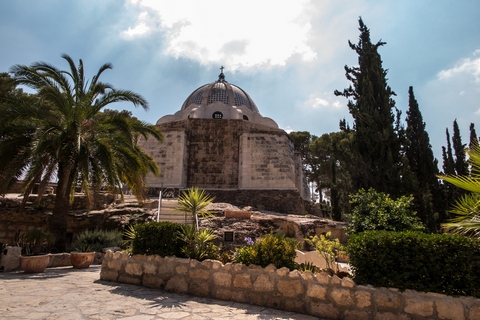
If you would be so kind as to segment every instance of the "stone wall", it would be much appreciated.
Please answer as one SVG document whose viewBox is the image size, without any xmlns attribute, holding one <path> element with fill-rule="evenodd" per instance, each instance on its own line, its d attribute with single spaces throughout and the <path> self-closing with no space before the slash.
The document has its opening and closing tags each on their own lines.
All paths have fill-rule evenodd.
<svg viewBox="0 0 480 320">
<path fill-rule="evenodd" d="M 387 288 L 374 288 L 370 286 L 358 286 L 350 278 L 331 277 L 324 273 L 313 274 L 309 272 L 290 271 L 286 268 L 277 269 L 272 265 L 265 268 L 240 264 L 223 264 L 218 261 L 208 260 L 201 262 L 195 260 L 166 257 L 139 255 L 131 257 L 127 253 L 115 252 L 108 252 L 103 259 L 100 276 L 101 280 L 132 284 L 161 289 L 170 292 L 183 293 L 198 296 L 258 305 L 284 310 L 308 314 L 328 319 L 435 319 L 476 320 L 480 319 L 480 300 L 468 297 L 456 298 L 439 294 L 424 293 L 408 290 L 404 292 Z"/>
<path fill-rule="evenodd" d="M 215 197 L 215 202 L 221 202 L 233 204 L 239 206 L 249 206 L 258 209 L 290 214 L 303 214 L 305 209 L 305 203 L 297 190 L 253 190 L 249 189 L 233 190 L 229 190 L 207 189 L 206 191 L 210 194 Z"/>
</svg>

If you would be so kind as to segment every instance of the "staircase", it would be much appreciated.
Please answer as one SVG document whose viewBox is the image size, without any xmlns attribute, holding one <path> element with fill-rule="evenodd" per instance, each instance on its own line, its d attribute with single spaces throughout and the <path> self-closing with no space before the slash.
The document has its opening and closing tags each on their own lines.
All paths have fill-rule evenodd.
<svg viewBox="0 0 480 320">
<path fill-rule="evenodd" d="M 193 224 L 193 219 L 191 214 L 187 214 L 185 221 L 185 214 L 182 212 L 174 209 L 178 204 L 177 200 L 167 199 L 169 200 L 162 200 L 160 212 L 159 221 L 167 221 L 182 224 Z M 158 207 L 158 201 L 157 204 Z"/>
</svg>

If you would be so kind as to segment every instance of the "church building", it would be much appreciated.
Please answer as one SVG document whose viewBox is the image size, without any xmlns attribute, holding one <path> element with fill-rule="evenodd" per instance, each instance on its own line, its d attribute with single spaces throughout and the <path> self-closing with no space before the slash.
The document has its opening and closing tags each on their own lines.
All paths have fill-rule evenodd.
<svg viewBox="0 0 480 320">
<path fill-rule="evenodd" d="M 164 143 L 152 139 L 140 141 L 141 147 L 156 160 L 161 172 L 159 176 L 148 175 L 147 182 L 149 190 L 172 188 L 180 191 L 193 187 L 203 189 L 215 197 L 215 202 L 226 202 L 239 206 L 251 206 L 258 209 L 295 214 L 302 214 L 310 197 L 300 156 L 294 150 L 293 143 L 286 132 L 280 129 L 274 120 L 262 116 L 251 97 L 241 88 L 226 81 L 222 68 L 217 81 L 202 86 L 195 90 L 188 96 L 178 112 L 160 118 L 155 124 L 165 137 Z"/>
</svg>

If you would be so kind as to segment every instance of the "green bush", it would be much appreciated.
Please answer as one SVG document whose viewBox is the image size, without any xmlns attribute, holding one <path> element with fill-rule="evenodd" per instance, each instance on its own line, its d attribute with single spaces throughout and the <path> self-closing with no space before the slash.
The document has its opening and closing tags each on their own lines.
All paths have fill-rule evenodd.
<svg viewBox="0 0 480 320">
<path fill-rule="evenodd" d="M 178 239 L 177 234 L 181 229 L 181 225 L 179 224 L 168 222 L 152 222 L 148 223 L 138 224 L 133 227 L 133 239 L 131 239 L 131 246 L 132 254 L 144 254 L 151 255 L 156 254 L 163 257 L 168 256 L 172 256 L 183 257 L 181 250 L 183 243 Z"/>
<path fill-rule="evenodd" d="M 345 228 L 346 233 L 350 235 L 368 230 L 406 231 L 411 230 L 423 231 L 424 227 L 416 215 L 416 212 L 411 209 L 413 198 L 412 196 L 408 197 L 403 196 L 395 200 L 391 199 L 390 196 L 370 188 L 368 191 L 361 189 L 355 194 L 351 196 L 350 202 L 353 208 L 351 214 L 345 215 L 349 224 Z"/>
<path fill-rule="evenodd" d="M 295 265 L 296 249 L 298 246 L 298 242 L 292 238 L 288 238 L 278 233 L 273 234 L 268 234 L 257 240 L 254 244 L 245 246 L 237 249 L 232 262 L 248 265 L 252 264 L 264 267 L 268 266 L 269 264 L 273 264 L 278 268 L 286 267 L 293 271 Z"/>
<path fill-rule="evenodd" d="M 214 232 L 210 229 L 198 229 L 194 226 L 190 225 L 181 225 L 181 231 L 177 233 L 178 239 L 183 243 L 181 250 L 185 257 L 202 261 L 206 259 L 217 259 L 220 257 L 219 252 L 219 248 L 213 242 L 217 237 Z"/>
<path fill-rule="evenodd" d="M 78 235 L 72 246 L 76 250 L 85 251 L 79 248 L 89 248 L 89 250 L 94 251 L 101 252 L 103 248 L 110 247 L 121 247 L 123 242 L 123 235 L 121 231 L 117 230 L 86 230 Z"/>
<path fill-rule="evenodd" d="M 377 231 L 367 231 L 350 236 L 347 252 L 349 256 L 349 262 L 354 272 L 354 280 L 357 284 L 364 285 L 369 284 L 378 287 L 393 287 L 401 290 L 410 289 L 425 292 L 434 292 L 449 295 L 463 295 L 480 297 L 480 240 L 449 234 L 428 234 L 413 231 L 399 232 Z"/>
</svg>

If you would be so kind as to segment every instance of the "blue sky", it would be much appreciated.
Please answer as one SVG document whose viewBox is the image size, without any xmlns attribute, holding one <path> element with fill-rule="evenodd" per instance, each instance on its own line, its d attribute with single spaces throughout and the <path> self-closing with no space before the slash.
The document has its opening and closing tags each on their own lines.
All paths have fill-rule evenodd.
<svg viewBox="0 0 480 320">
<path fill-rule="evenodd" d="M 339 120 L 345 118 L 351 123 L 346 99 L 333 94 L 335 89 L 342 90 L 350 85 L 345 76 L 344 67 L 357 65 L 357 55 L 348 47 L 348 40 L 358 43 L 358 19 L 360 15 L 370 31 L 373 43 L 380 40 L 388 43 L 379 49 L 384 68 L 388 70 L 388 84 L 396 93 L 396 106 L 405 113 L 408 107 L 408 87 L 413 86 L 436 156 L 441 161 L 441 146 L 445 144 L 445 128 L 451 129 L 454 119 L 458 120 L 464 143 L 468 141 L 468 125 L 473 122 L 480 132 L 480 2 L 475 0 L 450 1 L 438 0 L 369 1 L 247 0 L 242 1 L 184 0 L 167 1 L 151 0 L 41 0 L 0 0 L 0 71 L 8 71 L 12 65 L 46 61 L 64 70 L 68 67 L 61 54 L 69 54 L 74 60 L 83 59 L 88 78 L 104 63 L 109 62 L 115 67 L 102 75 L 102 79 L 118 88 L 132 90 L 143 95 L 151 103 L 149 112 L 121 104 L 117 108 L 130 110 L 140 119 L 154 124 L 161 116 L 177 112 L 188 95 L 198 87 L 217 80 L 220 66 L 224 65 L 226 80 L 242 88 L 252 97 L 263 116 L 271 117 L 285 130 L 308 131 L 316 135 L 337 131 Z"/>
</svg>

